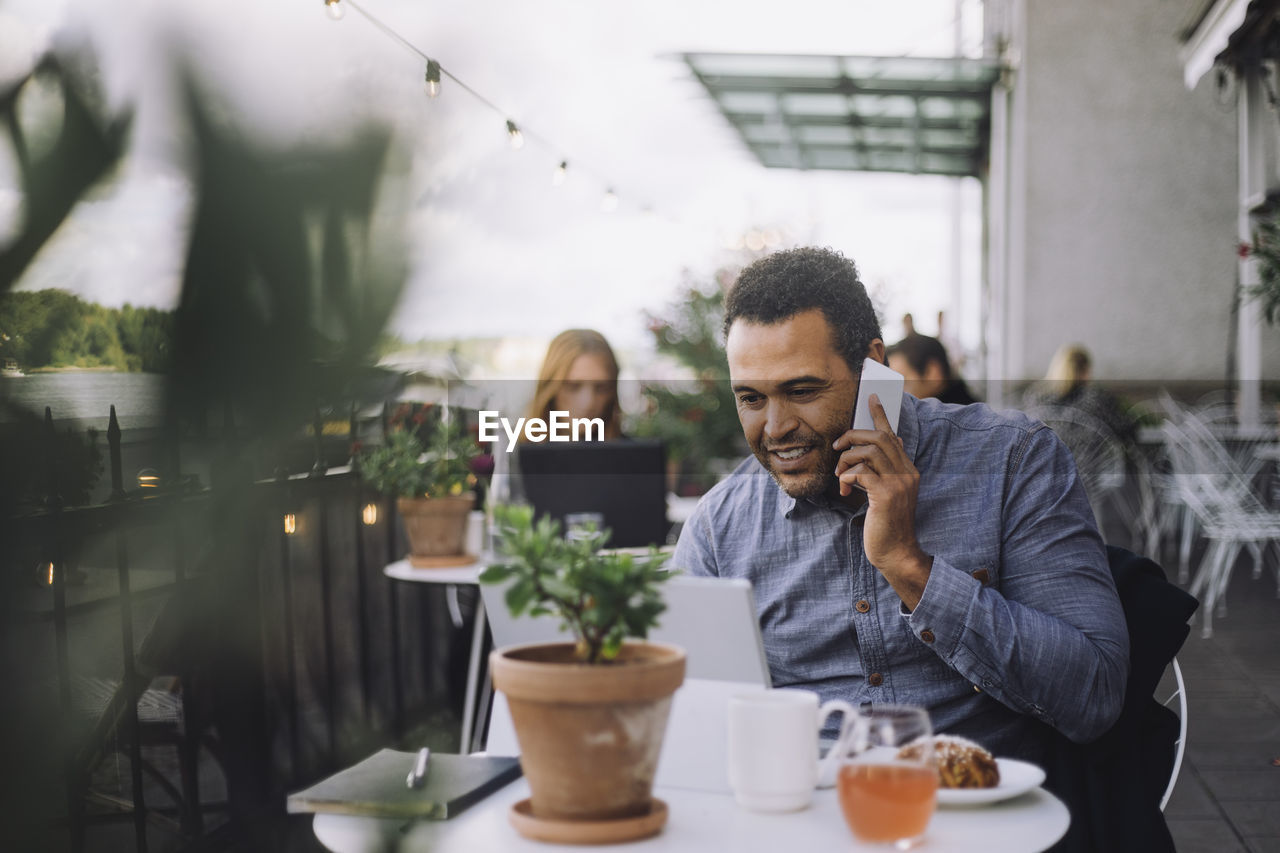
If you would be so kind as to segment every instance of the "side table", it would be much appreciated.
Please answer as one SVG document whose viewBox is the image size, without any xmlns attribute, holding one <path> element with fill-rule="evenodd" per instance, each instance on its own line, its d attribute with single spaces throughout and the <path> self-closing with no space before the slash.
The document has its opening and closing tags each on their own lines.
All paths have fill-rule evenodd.
<svg viewBox="0 0 1280 853">
<path fill-rule="evenodd" d="M 470 647 L 459 748 L 460 754 L 470 752 L 480 698 L 477 694 L 480 675 L 481 654 L 488 624 L 482 596 L 477 595 L 475 618 Z M 407 559 L 394 562 L 384 566 L 383 573 L 386 577 L 401 582 L 443 584 L 449 585 L 446 593 L 456 597 L 456 588 L 461 585 L 478 586 L 478 577 L 487 562 L 482 554 L 474 563 L 457 567 L 424 569 L 413 567 Z"/>
</svg>

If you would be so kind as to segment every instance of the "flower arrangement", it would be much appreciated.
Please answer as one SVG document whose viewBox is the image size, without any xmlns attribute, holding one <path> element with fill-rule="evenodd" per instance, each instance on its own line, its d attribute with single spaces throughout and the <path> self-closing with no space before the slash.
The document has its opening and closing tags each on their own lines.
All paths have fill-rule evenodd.
<svg viewBox="0 0 1280 853">
<path fill-rule="evenodd" d="M 381 445 L 354 448 L 353 460 L 356 470 L 364 481 L 385 495 L 404 498 L 459 496 L 477 483 L 471 464 L 479 454 L 479 445 L 461 425 L 461 416 L 456 412 L 446 419 L 444 409 L 428 406 L 416 408 L 404 403 L 392 414 L 385 440 Z"/>
<path fill-rule="evenodd" d="M 504 598 L 513 616 L 556 614 L 577 639 L 576 657 L 582 662 L 593 664 L 614 660 L 628 637 L 644 639 L 666 607 L 657 588 L 672 575 L 662 568 L 664 560 L 656 548 L 640 559 L 624 553 L 599 553 L 600 546 L 608 537 L 607 531 L 572 539 L 560 536 L 560 523 L 547 517 L 535 521 L 532 506 L 504 505 L 494 507 L 499 562 L 489 566 L 478 579 L 487 584 L 511 581 Z"/>
</svg>

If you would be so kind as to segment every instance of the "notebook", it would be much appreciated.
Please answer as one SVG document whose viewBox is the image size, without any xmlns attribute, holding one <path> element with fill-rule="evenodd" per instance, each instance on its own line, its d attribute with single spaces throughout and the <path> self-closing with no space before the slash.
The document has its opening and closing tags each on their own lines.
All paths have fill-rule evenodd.
<svg viewBox="0 0 1280 853">
<path fill-rule="evenodd" d="M 540 517 L 546 515 L 563 523 L 567 513 L 596 512 L 604 515 L 604 526 L 611 530 L 609 547 L 630 547 L 664 543 L 667 535 L 665 471 L 665 447 L 661 441 L 621 440 L 602 442 L 564 442 L 540 444 L 525 443 L 518 447 L 519 482 L 524 498 Z"/>
<path fill-rule="evenodd" d="M 287 810 L 291 813 L 329 813 L 370 817 L 444 819 L 453 817 L 484 797 L 519 777 L 522 771 L 516 758 L 432 753 L 425 782 L 419 789 L 406 786 L 406 777 L 414 765 L 416 753 L 383 749 L 357 764 L 287 797 Z"/>
</svg>

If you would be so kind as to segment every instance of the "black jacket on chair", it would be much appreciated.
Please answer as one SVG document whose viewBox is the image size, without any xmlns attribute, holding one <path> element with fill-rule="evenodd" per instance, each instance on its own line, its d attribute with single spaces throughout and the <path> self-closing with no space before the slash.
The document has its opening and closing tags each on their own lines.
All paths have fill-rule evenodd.
<svg viewBox="0 0 1280 853">
<path fill-rule="evenodd" d="M 1092 744 L 1075 744 L 1047 726 L 1045 755 L 1046 787 L 1062 799 L 1071 811 L 1071 825 L 1065 838 L 1052 850 L 1073 853 L 1102 853 L 1126 851 L 1161 853 L 1175 849 L 1159 805 L 1173 767 L 1179 724 L 1178 715 L 1155 700 L 1154 692 L 1166 667 L 1182 645 L 1189 631 L 1188 620 L 1199 605 L 1195 598 L 1166 580 L 1163 570 L 1155 562 L 1118 547 L 1108 546 L 1108 560 L 1127 621 L 1130 644 L 1130 671 L 1121 715 L 1111 729 Z"/>
</svg>

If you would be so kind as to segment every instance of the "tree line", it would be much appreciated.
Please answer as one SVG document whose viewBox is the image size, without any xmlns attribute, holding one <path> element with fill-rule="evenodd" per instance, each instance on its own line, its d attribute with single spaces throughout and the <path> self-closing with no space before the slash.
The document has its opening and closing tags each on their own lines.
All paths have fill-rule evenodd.
<svg viewBox="0 0 1280 853">
<path fill-rule="evenodd" d="M 166 372 L 172 362 L 173 312 L 127 305 L 117 309 L 87 302 L 66 291 L 47 289 L 0 294 L 0 359 L 14 359 L 24 369 L 47 367 L 111 368 L 123 371 Z"/>
</svg>

